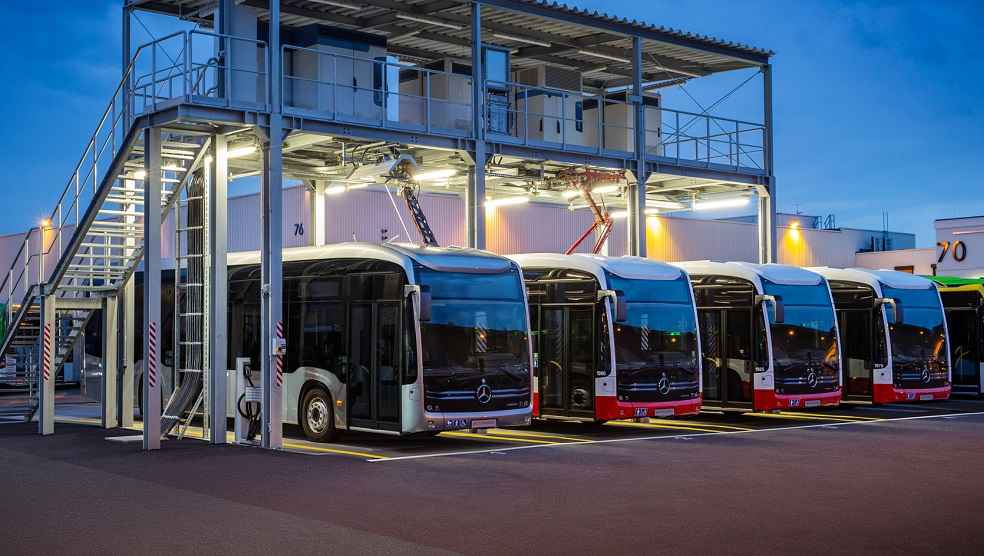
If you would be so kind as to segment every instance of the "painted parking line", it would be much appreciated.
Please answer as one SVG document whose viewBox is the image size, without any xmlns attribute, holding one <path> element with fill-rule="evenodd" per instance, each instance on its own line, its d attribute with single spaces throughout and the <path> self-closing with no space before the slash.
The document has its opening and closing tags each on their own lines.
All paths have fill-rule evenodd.
<svg viewBox="0 0 984 556">
<path fill-rule="evenodd" d="M 559 440 L 577 442 L 582 442 L 590 439 L 585 437 L 581 437 L 568 435 L 563 435 L 532 430 L 508 429 L 490 429 L 488 434 L 498 435 L 502 435 L 518 437 L 541 438 L 547 440 Z"/>
<path fill-rule="evenodd" d="M 780 414 L 789 414 L 802 415 L 812 417 L 828 418 L 850 420 L 879 420 L 882 418 L 876 417 L 858 416 L 852 415 L 836 414 L 832 413 L 828 414 L 822 413 L 815 413 L 795 411 L 783 412 Z"/>
<path fill-rule="evenodd" d="M 316 445 L 286 441 L 282 445 L 291 452 L 312 455 L 310 453 L 342 455 L 364 458 L 371 460 L 385 458 L 386 456 L 369 452 L 365 452 L 331 447 L 330 445 Z"/>
<path fill-rule="evenodd" d="M 498 434 L 482 434 L 454 431 L 441 432 L 439 437 L 462 439 L 490 441 L 497 441 L 534 444 L 540 445 L 553 444 L 571 444 L 577 442 L 559 442 L 541 439 L 522 438 L 515 436 L 509 436 Z"/>
<path fill-rule="evenodd" d="M 809 429 L 820 429 L 832 427 L 855 427 L 868 425 L 877 426 L 904 421 L 959 417 L 983 416 L 984 411 L 978 412 L 967 412 L 942 415 L 927 415 L 875 420 L 834 422 L 830 423 L 818 423 L 746 430 L 747 431 L 722 431 L 693 434 L 661 435 L 591 440 L 582 442 L 544 443 L 529 445 L 503 447 L 491 449 L 480 449 L 386 457 L 367 460 L 374 463 L 407 461 L 447 457 L 477 455 L 537 449 L 556 448 L 570 448 L 601 444 L 610 444 L 649 441 L 663 441 L 684 439 L 693 440 L 701 437 L 718 436 L 739 436 Z"/>
<path fill-rule="evenodd" d="M 695 426 L 706 428 L 712 428 L 718 430 L 729 430 L 742 431 L 753 430 L 747 427 L 743 427 L 732 425 L 726 425 L 701 421 L 692 421 L 688 420 L 684 421 L 671 420 L 667 419 L 655 419 L 651 418 L 649 422 L 656 424 Z"/>
<path fill-rule="evenodd" d="M 861 419 L 841 418 L 824 416 L 822 417 L 817 417 L 792 413 L 766 413 L 754 412 L 743 414 L 745 416 L 758 418 L 801 421 L 821 421 L 844 422 L 870 422 L 866 419 Z M 877 421 L 882 419 L 875 419 Z"/>
<path fill-rule="evenodd" d="M 640 423 L 629 421 L 609 421 L 604 425 L 609 426 L 657 430 L 682 431 L 689 431 L 705 433 L 730 432 L 712 428 L 693 425 L 684 425 L 672 424 L 672 425 L 652 423 Z M 748 431 L 754 429 L 742 429 Z M 729 431 L 732 432 L 740 432 L 738 431 Z"/>
</svg>

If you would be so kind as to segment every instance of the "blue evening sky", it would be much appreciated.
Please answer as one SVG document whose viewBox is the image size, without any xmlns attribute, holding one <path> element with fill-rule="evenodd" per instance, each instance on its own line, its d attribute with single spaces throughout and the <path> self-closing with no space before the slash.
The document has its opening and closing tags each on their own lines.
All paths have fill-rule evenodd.
<svg viewBox="0 0 984 556">
<path fill-rule="evenodd" d="M 915 232 L 920 246 L 933 244 L 932 219 L 984 214 L 984 59 L 977 50 L 984 10 L 983 2 L 794 1 L 648 0 L 569 0 L 574 5 L 774 50 L 776 155 L 780 210 L 822 215 L 834 213 L 840 226 L 881 228 L 882 211 L 888 211 L 890 229 Z M 121 63 L 120 42 L 121 0 L 62 1 L 39 4 L 27 2 L 5 2 L 5 16 L 0 23 L 0 68 L 7 84 L 0 88 L 0 109 L 5 128 L 0 140 L 0 165 L 6 217 L 0 223 L 0 233 L 18 232 L 37 222 L 53 205 L 118 81 Z M 718 108 L 718 115 L 761 119 L 760 80 L 756 77 Z M 687 84 L 687 91 L 706 106 L 746 78 L 749 72 L 737 72 Z M 667 90 L 665 106 L 698 111 L 681 90 Z M 140 17 L 159 36 L 174 26 L 144 13 Z M 134 42 L 146 41 L 148 34 L 134 22 Z"/>
</svg>

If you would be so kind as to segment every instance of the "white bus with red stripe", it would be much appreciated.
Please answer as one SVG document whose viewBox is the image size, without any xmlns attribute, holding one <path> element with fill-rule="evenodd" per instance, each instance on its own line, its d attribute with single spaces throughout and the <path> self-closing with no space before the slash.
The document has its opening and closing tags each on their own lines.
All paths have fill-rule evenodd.
<svg viewBox="0 0 984 556">
<path fill-rule="evenodd" d="M 700 343 L 691 287 L 686 273 L 675 267 L 640 257 L 611 257 L 584 254 L 564 255 L 547 253 L 509 256 L 521 265 L 526 283 L 534 342 L 534 415 L 538 417 L 605 421 L 616 419 L 697 414 L 701 405 Z"/>
<path fill-rule="evenodd" d="M 703 396 L 705 405 L 758 411 L 837 405 L 841 399 L 840 342 L 831 294 L 825 279 L 815 272 L 792 266 L 772 264 L 765 265 L 737 262 L 694 261 L 675 264 L 690 274 L 699 315 L 703 355 Z"/>
<path fill-rule="evenodd" d="M 890 270 L 814 268 L 826 277 L 832 290 L 844 347 L 845 399 L 881 403 L 941 400 L 950 397 L 952 385 L 948 329 L 942 302 L 936 285 L 931 280 L 907 273 Z"/>
</svg>

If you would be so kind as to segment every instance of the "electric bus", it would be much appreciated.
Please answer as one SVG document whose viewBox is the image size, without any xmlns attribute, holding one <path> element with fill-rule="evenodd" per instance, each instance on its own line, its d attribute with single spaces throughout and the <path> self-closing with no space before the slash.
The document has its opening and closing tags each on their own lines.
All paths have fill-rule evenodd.
<svg viewBox="0 0 984 556">
<path fill-rule="evenodd" d="M 765 265 L 737 262 L 696 261 L 675 263 L 690 274 L 698 311 L 703 351 L 703 403 L 727 409 L 764 411 L 837 405 L 840 401 L 842 380 L 839 356 L 840 344 L 831 294 L 825 279 L 818 274 L 801 268 L 774 264 Z"/>
<path fill-rule="evenodd" d="M 940 296 L 933 282 L 925 278 L 897 271 L 882 270 L 817 268 L 813 269 L 827 278 L 834 297 L 841 335 L 844 340 L 843 362 L 845 369 L 845 400 L 872 401 L 877 404 L 897 402 L 947 399 L 951 391 L 950 359 L 947 336 L 947 327 Z"/>
<path fill-rule="evenodd" d="M 946 316 L 948 336 L 952 366 L 952 394 L 984 395 L 984 279 L 968 279 L 937 276 L 930 278 L 937 283 Z"/>
<path fill-rule="evenodd" d="M 522 267 L 528 296 L 534 355 L 534 416 L 542 418 L 566 418 L 591 421 L 697 414 L 700 407 L 700 345 L 692 291 L 686 273 L 677 268 L 640 257 L 609 257 L 597 255 L 524 254 L 509 256 Z"/>
<path fill-rule="evenodd" d="M 434 434 L 444 430 L 477 429 L 530 424 L 532 407 L 532 367 L 526 298 L 520 270 L 513 261 L 487 252 L 471 249 L 423 247 L 400 244 L 341 243 L 327 246 L 290 248 L 283 251 L 283 318 L 286 340 L 283 423 L 299 425 L 308 439 L 321 442 L 333 440 L 341 430 L 362 430 L 401 435 Z M 259 368 L 261 349 L 261 275 L 259 251 L 228 254 L 228 301 L 229 369 L 239 357 L 248 357 L 253 369 Z"/>
</svg>

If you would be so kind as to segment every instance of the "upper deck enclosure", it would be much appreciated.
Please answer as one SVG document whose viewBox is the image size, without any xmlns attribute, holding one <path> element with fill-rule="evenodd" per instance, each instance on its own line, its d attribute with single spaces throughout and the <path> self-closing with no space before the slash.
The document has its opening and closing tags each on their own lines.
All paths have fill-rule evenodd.
<svg viewBox="0 0 984 556">
<path fill-rule="evenodd" d="M 136 113 L 189 104 L 212 109 L 182 112 L 203 119 L 249 124 L 251 119 L 220 110 L 282 113 L 296 140 L 284 159 L 284 174 L 301 179 L 339 179 L 335 164 L 344 163 L 348 152 L 334 139 L 342 136 L 350 149 L 384 141 L 423 158 L 424 164 L 457 173 L 436 186 L 464 190 L 471 161 L 468 155 L 480 141 L 490 160 L 483 180 L 500 195 L 540 193 L 538 201 L 551 197 L 550 177 L 571 164 L 629 170 L 630 181 L 643 172 L 650 208 L 683 210 L 700 198 L 738 191 L 764 193 L 770 181 L 771 51 L 537 0 L 493 0 L 482 2 L 478 20 L 473 12 L 474 2 L 457 0 L 281 0 L 279 50 L 271 53 L 267 0 L 230 1 L 225 21 L 215 2 L 204 0 L 130 1 L 131 9 L 169 14 L 194 23 L 198 30 L 159 40 L 137 61 L 132 100 Z M 708 76 L 748 68 L 760 69 L 765 81 L 762 116 L 748 121 L 703 111 L 695 105 L 664 106 L 661 90 Z M 231 162 L 235 175 L 259 170 L 259 157 L 245 155 Z M 480 51 L 480 79 L 473 79 L 472 59 Z M 614 207 L 629 205 L 627 197 L 612 199 Z M 271 84 L 280 91 L 275 107 Z"/>
</svg>

